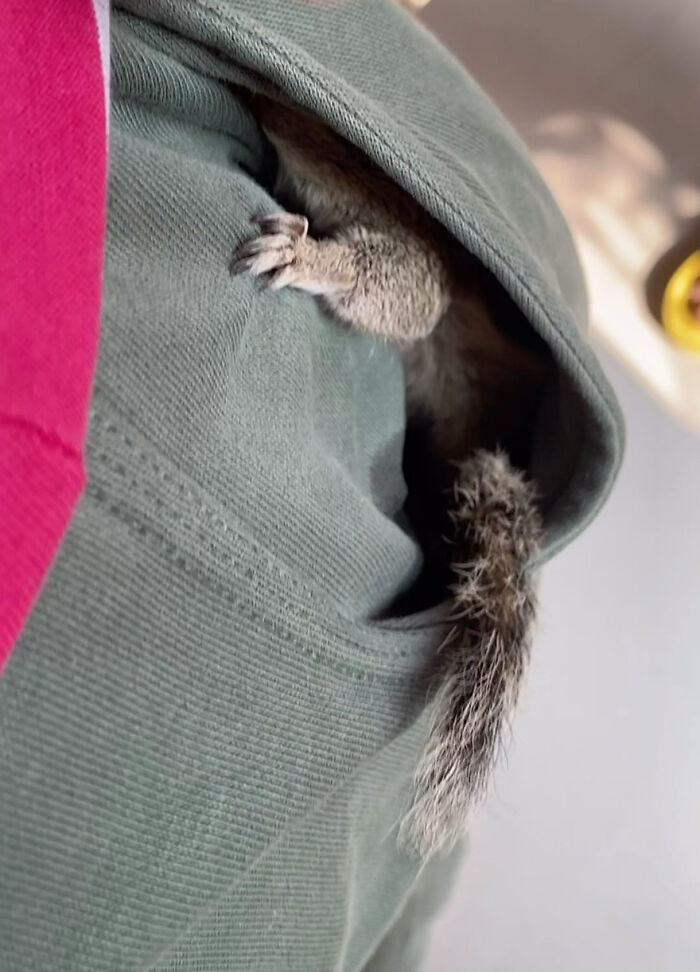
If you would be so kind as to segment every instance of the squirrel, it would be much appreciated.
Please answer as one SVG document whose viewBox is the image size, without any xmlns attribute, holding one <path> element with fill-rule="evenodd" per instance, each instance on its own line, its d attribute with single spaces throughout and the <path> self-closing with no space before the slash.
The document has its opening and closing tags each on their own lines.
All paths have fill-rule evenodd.
<svg viewBox="0 0 700 972">
<path fill-rule="evenodd" d="M 424 531 L 427 571 L 441 578 L 432 590 L 450 590 L 450 632 L 436 652 L 437 688 L 431 701 L 432 727 L 415 775 L 413 801 L 399 828 L 399 843 L 426 858 L 441 848 L 448 849 L 465 833 L 470 810 L 484 793 L 512 713 L 529 656 L 536 600 L 530 563 L 540 550 L 543 531 L 535 487 L 508 457 L 522 449 L 540 394 L 546 366 L 542 357 L 494 325 L 485 296 L 487 274 L 427 211 L 355 146 L 301 108 L 257 94 L 252 96 L 252 109 L 278 156 L 274 197 L 288 210 L 254 217 L 260 233 L 238 247 L 231 271 L 265 278 L 271 290 L 292 287 L 316 296 L 344 324 L 398 346 L 404 360 L 409 423 L 424 430 L 427 448 L 440 473 L 437 489 L 442 503 L 413 501 L 416 522 L 429 506 L 442 512 Z M 428 464 L 419 448 L 417 461 L 422 474 Z"/>
</svg>

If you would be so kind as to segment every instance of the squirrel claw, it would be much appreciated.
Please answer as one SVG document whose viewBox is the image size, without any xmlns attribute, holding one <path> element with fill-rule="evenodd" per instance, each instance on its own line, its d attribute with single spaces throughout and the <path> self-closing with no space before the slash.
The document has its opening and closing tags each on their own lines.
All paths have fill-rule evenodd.
<svg viewBox="0 0 700 972">
<path fill-rule="evenodd" d="M 309 227 L 308 219 L 302 215 L 283 212 L 279 212 L 271 214 L 257 214 L 251 220 L 258 225 L 264 234 L 284 234 L 296 238 L 303 239 L 307 236 Z"/>
</svg>

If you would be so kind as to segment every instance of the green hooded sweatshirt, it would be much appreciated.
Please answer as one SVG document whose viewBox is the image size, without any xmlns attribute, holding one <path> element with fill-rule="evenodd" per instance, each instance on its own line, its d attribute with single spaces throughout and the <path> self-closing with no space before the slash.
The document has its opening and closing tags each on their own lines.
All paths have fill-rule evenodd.
<svg viewBox="0 0 700 972">
<path fill-rule="evenodd" d="M 236 90 L 274 85 L 364 150 L 482 262 L 549 349 L 556 364 L 533 435 L 532 472 L 543 500 L 549 557 L 578 534 L 599 510 L 617 473 L 624 438 L 618 405 L 584 336 L 586 304 L 579 265 L 560 213 L 511 129 L 464 70 L 409 16 L 389 0 L 320 3 L 284 0 L 119 0 L 114 15 L 110 194 L 102 344 L 91 419 L 88 490 L 0 688 L 0 967 L 9 972 L 176 972 L 410 972 L 418 963 L 427 921 L 448 886 L 456 855 L 424 865 L 396 849 L 396 828 L 410 801 L 412 776 L 427 732 L 425 668 L 445 628 L 440 608 L 393 618 L 387 608 L 417 579 L 422 555 L 405 521 L 402 463 L 405 417 L 402 365 L 397 350 L 342 327 L 305 293 L 267 291 L 228 271 L 233 251 L 250 233 L 250 215 L 276 206 L 269 194 L 275 156 Z"/>
</svg>

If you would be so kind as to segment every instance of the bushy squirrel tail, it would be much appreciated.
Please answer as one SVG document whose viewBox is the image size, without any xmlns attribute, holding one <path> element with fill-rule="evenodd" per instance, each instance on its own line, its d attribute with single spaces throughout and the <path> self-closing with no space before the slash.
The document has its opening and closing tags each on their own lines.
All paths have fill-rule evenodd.
<svg viewBox="0 0 700 972">
<path fill-rule="evenodd" d="M 438 654 L 438 688 L 431 702 L 433 717 L 429 738 L 416 773 L 414 803 L 400 826 L 399 842 L 426 857 L 441 848 L 448 848 L 465 832 L 471 807 L 482 797 L 499 754 L 529 658 L 536 603 L 531 563 L 541 547 L 542 528 L 534 488 L 510 463 L 504 452 L 480 451 L 457 467 L 451 516 L 454 526 L 452 627 Z"/>
</svg>

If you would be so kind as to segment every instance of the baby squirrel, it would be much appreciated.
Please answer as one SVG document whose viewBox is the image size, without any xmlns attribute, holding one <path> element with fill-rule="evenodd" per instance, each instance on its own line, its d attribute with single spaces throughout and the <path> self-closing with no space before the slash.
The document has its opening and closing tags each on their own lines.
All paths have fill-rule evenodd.
<svg viewBox="0 0 700 972">
<path fill-rule="evenodd" d="M 266 277 L 272 290 L 293 287 L 317 296 L 344 324 L 398 345 L 404 358 L 409 416 L 417 417 L 428 430 L 431 448 L 451 486 L 447 509 L 450 537 L 438 537 L 441 549 L 449 552 L 452 629 L 436 653 L 438 687 L 431 703 L 433 717 L 430 735 L 416 774 L 414 802 L 400 826 L 400 841 L 425 856 L 454 843 L 464 832 L 469 810 L 484 791 L 517 697 L 529 653 L 535 598 L 528 564 L 539 550 L 542 530 L 534 488 L 512 464 L 500 445 L 516 451 L 531 422 L 543 373 L 543 361 L 504 335 L 492 322 L 479 284 L 485 274 L 423 208 L 353 145 L 301 109 L 256 94 L 251 106 L 279 156 L 274 196 L 290 210 L 254 218 L 261 232 L 238 248 L 232 271 Z"/>
</svg>

